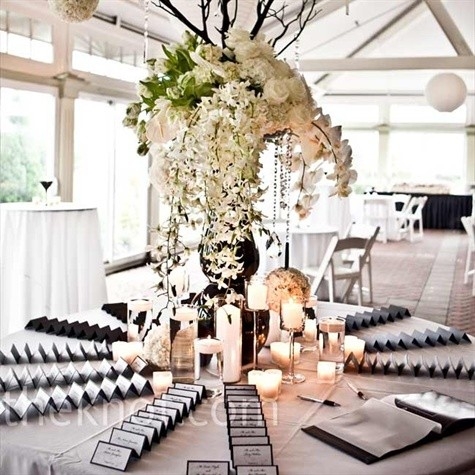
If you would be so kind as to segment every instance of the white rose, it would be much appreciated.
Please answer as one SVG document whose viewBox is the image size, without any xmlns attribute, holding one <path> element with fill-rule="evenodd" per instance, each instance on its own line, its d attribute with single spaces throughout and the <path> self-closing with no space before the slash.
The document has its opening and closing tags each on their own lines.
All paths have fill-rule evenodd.
<svg viewBox="0 0 475 475">
<path fill-rule="evenodd" d="M 275 68 L 276 77 L 283 78 L 287 78 L 292 77 L 293 73 L 293 72 L 290 66 L 285 61 L 279 60 L 274 60 L 273 64 L 274 70 Z"/>
<path fill-rule="evenodd" d="M 169 101 L 157 101 L 156 107 L 160 110 L 149 121 L 146 126 L 146 138 L 152 142 L 159 144 L 167 142 L 175 137 L 178 129 L 177 123 L 169 119 L 169 113 L 170 105 Z"/>
<path fill-rule="evenodd" d="M 289 95 L 289 91 L 286 82 L 282 80 L 276 79 L 271 79 L 264 85 L 264 89 L 263 96 L 269 103 L 274 104 L 282 104 L 287 100 Z"/>
<path fill-rule="evenodd" d="M 305 101 L 307 97 L 307 90 L 304 83 L 299 77 L 293 77 L 286 80 L 287 86 L 289 90 L 290 100 L 293 102 L 297 103 Z"/>
<path fill-rule="evenodd" d="M 236 45 L 234 49 L 235 56 L 237 61 L 241 63 L 252 58 L 256 58 L 261 56 L 261 50 L 258 44 L 250 41 L 242 42 Z"/>
<path fill-rule="evenodd" d="M 288 117 L 289 124 L 292 130 L 298 133 L 298 132 L 302 131 L 304 132 L 309 130 L 313 127 L 311 123 L 312 119 L 312 109 L 305 104 L 297 104 L 292 106 L 289 112 Z"/>
<path fill-rule="evenodd" d="M 226 41 L 225 40 L 226 45 L 230 48 L 234 48 L 239 44 L 243 42 L 247 42 L 250 41 L 250 34 L 248 31 L 241 29 L 233 28 L 228 31 L 228 35 Z"/>
</svg>

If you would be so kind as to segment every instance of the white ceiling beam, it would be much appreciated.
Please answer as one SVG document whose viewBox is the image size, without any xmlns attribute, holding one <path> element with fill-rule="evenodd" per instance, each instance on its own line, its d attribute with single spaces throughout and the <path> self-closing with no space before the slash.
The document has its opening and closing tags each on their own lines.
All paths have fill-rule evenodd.
<svg viewBox="0 0 475 475">
<path fill-rule="evenodd" d="M 440 70 L 447 69 L 466 70 L 475 69 L 475 56 L 455 56 L 453 57 L 425 57 L 403 58 L 364 58 L 358 57 L 338 59 L 300 60 L 300 68 L 301 72 L 322 72 L 347 71 L 412 70 Z"/>
<path fill-rule="evenodd" d="M 448 40 L 459 56 L 470 56 L 474 54 L 450 15 L 440 0 L 425 0 L 425 2 L 435 19 L 443 31 Z"/>
<path fill-rule="evenodd" d="M 314 21 L 318 21 L 322 19 L 336 11 L 345 7 L 347 3 L 346 0 L 324 0 L 317 3 L 316 11 L 321 10 L 314 20 Z M 281 28 L 281 24 L 274 18 L 265 22 L 261 32 L 270 38 L 276 35 L 276 34 Z M 299 29 L 299 24 L 296 22 L 290 26 L 286 36 L 281 39 L 280 42 L 285 42 L 286 39 L 290 39 Z M 292 7 L 286 9 L 285 19 L 288 20 L 295 16 L 300 10 L 300 1 L 298 7 L 290 8 Z M 351 4 L 354 0 L 348 0 L 348 4 Z"/>
</svg>

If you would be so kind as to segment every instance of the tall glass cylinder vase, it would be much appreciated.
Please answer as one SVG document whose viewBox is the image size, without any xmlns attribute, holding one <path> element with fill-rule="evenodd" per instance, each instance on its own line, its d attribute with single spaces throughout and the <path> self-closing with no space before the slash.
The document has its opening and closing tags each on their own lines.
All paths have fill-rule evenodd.
<svg viewBox="0 0 475 475">
<path fill-rule="evenodd" d="M 223 347 L 223 383 L 237 383 L 241 378 L 242 333 L 241 318 L 241 309 L 237 306 L 233 304 L 228 304 L 224 298 L 218 298 L 215 304 L 215 319 L 216 337 L 222 341 Z"/>
<path fill-rule="evenodd" d="M 153 317 L 153 304 L 152 300 L 144 298 L 140 298 L 136 299 L 132 299 L 127 302 L 127 342 L 142 342 L 145 338 L 152 327 Z"/>
<path fill-rule="evenodd" d="M 187 382 L 194 382 L 194 341 L 197 337 L 197 321 L 198 313 L 196 308 L 189 305 L 183 305 L 175 308 L 174 312 L 170 319 L 170 341 L 171 345 L 170 360 L 170 367 L 174 381 Z"/>
</svg>

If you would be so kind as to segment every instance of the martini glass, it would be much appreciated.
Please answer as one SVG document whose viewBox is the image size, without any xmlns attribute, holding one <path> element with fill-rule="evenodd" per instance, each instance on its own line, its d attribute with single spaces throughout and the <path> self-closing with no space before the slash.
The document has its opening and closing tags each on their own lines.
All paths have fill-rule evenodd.
<svg viewBox="0 0 475 475">
<path fill-rule="evenodd" d="M 41 184 L 45 191 L 45 203 L 47 206 L 48 202 L 48 190 L 51 186 L 53 184 L 53 180 L 51 179 L 44 179 L 46 180 L 41 180 L 40 183 Z"/>
</svg>

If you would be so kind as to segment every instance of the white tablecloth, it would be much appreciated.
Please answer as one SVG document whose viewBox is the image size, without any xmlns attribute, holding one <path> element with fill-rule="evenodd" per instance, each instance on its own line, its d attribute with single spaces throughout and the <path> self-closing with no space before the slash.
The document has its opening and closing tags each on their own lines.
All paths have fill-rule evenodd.
<svg viewBox="0 0 475 475">
<path fill-rule="evenodd" d="M 335 226 L 303 226 L 301 227 L 294 227 L 290 229 L 290 253 L 289 266 L 300 269 L 311 267 L 318 267 L 332 237 L 338 235 L 339 229 Z M 280 223 L 277 226 L 276 231 L 281 241 L 282 247 L 282 255 L 278 257 L 269 257 L 266 252 L 264 239 L 259 242 L 259 251 L 261 258 L 259 273 L 267 273 L 278 267 L 283 267 L 285 263 L 285 226 Z"/>
<path fill-rule="evenodd" d="M 23 328 L 30 319 L 42 316 L 55 317 L 63 317 L 68 314 L 99 307 L 107 300 L 106 286 L 97 210 L 92 207 L 84 207 L 69 203 L 47 206 L 28 203 L 13 203 L 0 205 L 0 253 L 1 303 L 0 314 L 1 332 L 3 336 Z"/>
<path fill-rule="evenodd" d="M 304 352 L 296 369 L 306 375 L 307 380 L 303 384 L 283 387 L 282 393 L 277 402 L 263 404 L 270 440 L 280 475 L 307 475 L 311 473 L 322 475 L 410 475 L 473 474 L 475 467 L 475 427 L 388 458 L 371 465 L 367 465 L 304 433 L 301 428 L 355 409 L 364 403 L 342 381 L 333 386 L 318 383 L 316 379 L 316 353 Z M 99 440 L 108 440 L 112 427 L 119 426 L 123 420 L 152 400 L 150 396 L 75 410 L 8 426 L 0 426 L 0 457 L 2 472 L 9 475 L 44 474 L 66 475 L 115 474 L 116 471 L 93 465 L 89 461 Z M 206 400 L 196 411 L 149 452 L 145 452 L 140 460 L 134 461 L 128 467 L 127 473 L 147 474 L 185 475 L 187 460 L 230 460 L 222 398 Z M 462 377 L 458 380 L 454 378 L 398 376 L 394 374 L 383 375 L 381 370 L 374 374 L 349 372 L 344 376 L 370 397 L 381 398 L 389 395 L 417 392 L 433 389 L 470 402 L 475 403 L 474 382 Z M 425 357 L 437 355 L 441 362 L 449 357 L 456 363 L 462 356 L 469 365 L 474 358 L 474 346 L 469 344 L 449 344 L 418 350 L 393 352 L 398 362 L 408 353 L 414 358 L 421 353 Z M 61 347 L 71 339 L 26 331 L 22 331 L 2 340 L 0 347 L 7 351 L 14 342 L 21 347 L 27 341 L 34 346 L 40 342 L 47 347 L 54 341 Z M 411 332 L 415 329 L 437 328 L 437 324 L 412 317 L 396 323 L 364 330 L 371 333 L 393 331 Z M 337 304 L 319 303 L 318 315 L 333 315 L 356 311 L 358 307 Z M 330 407 L 298 399 L 296 394 L 308 394 L 337 401 L 342 407 Z M 259 358 L 260 364 L 270 367 L 268 351 L 263 349 Z M 118 321 L 98 310 L 96 316 L 102 320 Z M 0 366 L 0 374 L 5 375 L 11 365 Z M 87 312 L 86 319 L 95 321 L 94 312 Z M 15 365 L 15 371 L 22 370 L 21 366 Z M 60 367 L 68 366 L 66 361 Z"/>
</svg>

